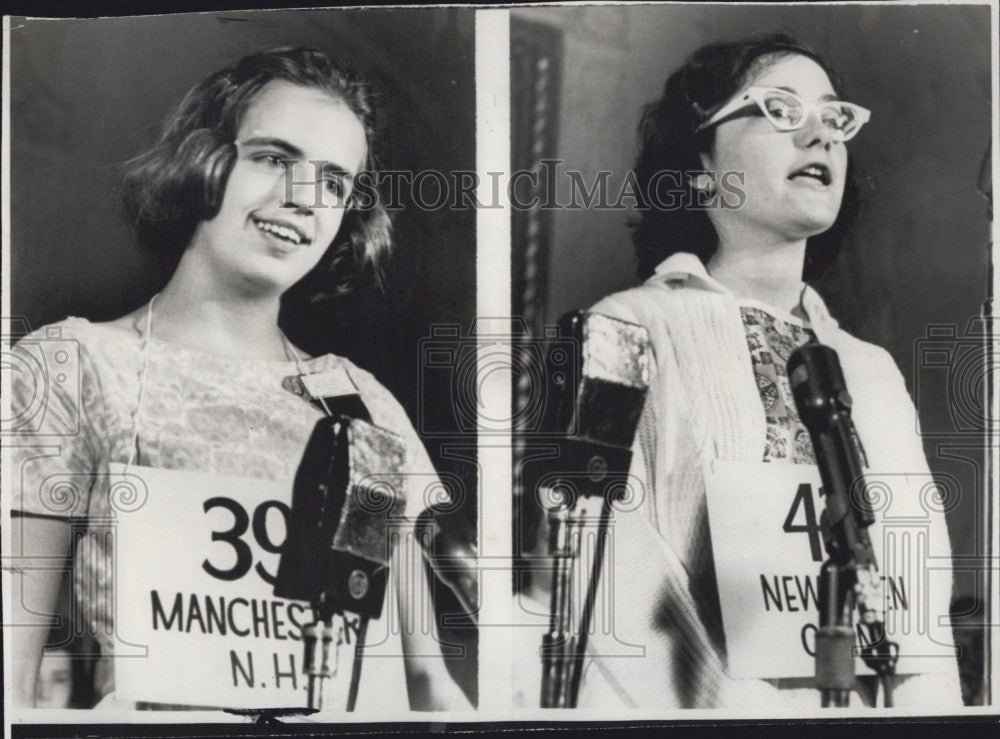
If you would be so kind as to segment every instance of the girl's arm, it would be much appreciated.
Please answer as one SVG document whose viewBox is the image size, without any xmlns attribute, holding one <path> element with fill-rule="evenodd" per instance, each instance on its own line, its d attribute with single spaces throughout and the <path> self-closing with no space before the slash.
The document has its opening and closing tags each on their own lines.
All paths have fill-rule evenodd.
<svg viewBox="0 0 1000 739">
<path fill-rule="evenodd" d="M 70 523 L 66 520 L 28 515 L 15 517 L 11 520 L 11 551 L 17 560 L 12 566 L 12 598 L 7 618 L 14 625 L 8 635 L 12 651 L 13 689 L 14 705 L 22 708 L 34 706 L 36 682 L 43 650 L 48 637 L 50 624 L 48 616 L 55 613 L 60 586 L 68 563 L 67 556 L 70 544 Z"/>
<path fill-rule="evenodd" d="M 411 710 L 460 710 L 473 708 L 465 694 L 452 678 L 445 665 L 437 630 L 437 617 L 433 610 L 433 600 L 425 570 L 422 551 L 416 538 L 414 521 L 408 521 L 400 533 L 400 543 L 394 548 L 392 566 L 395 575 L 402 631 L 402 646 L 410 706 Z"/>
</svg>

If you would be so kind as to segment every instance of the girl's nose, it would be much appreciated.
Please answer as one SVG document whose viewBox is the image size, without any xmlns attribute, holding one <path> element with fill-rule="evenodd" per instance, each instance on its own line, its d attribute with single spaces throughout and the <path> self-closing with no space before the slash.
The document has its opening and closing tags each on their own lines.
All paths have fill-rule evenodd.
<svg viewBox="0 0 1000 739">
<path fill-rule="evenodd" d="M 310 211 L 314 208 L 323 206 L 325 193 L 323 179 L 317 176 L 315 163 L 306 161 L 288 161 L 275 184 L 276 193 L 283 205 L 303 211 Z"/>
<path fill-rule="evenodd" d="M 811 111 L 804 124 L 795 134 L 795 145 L 801 148 L 807 148 L 816 145 L 827 147 L 837 140 L 833 129 L 824 123 L 816 111 Z"/>
</svg>

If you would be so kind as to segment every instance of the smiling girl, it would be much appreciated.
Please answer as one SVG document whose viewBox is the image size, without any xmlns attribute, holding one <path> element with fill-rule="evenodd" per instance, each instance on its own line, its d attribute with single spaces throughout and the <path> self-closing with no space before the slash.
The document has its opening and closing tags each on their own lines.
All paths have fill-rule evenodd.
<svg viewBox="0 0 1000 739">
<path fill-rule="evenodd" d="M 719 582 L 729 574 L 714 561 L 711 535 L 732 537 L 756 556 L 770 533 L 747 529 L 711 533 L 707 495 L 711 465 L 816 465 L 812 444 L 796 410 L 785 369 L 791 351 L 814 338 L 838 351 L 854 403 L 854 420 L 870 470 L 929 478 L 920 438 L 914 431 L 915 413 L 900 372 L 887 352 L 846 334 L 831 317 L 817 292 L 806 284 L 831 265 L 854 213 L 855 199 L 847 145 L 869 118 L 869 111 L 845 100 L 839 79 L 819 55 L 784 35 L 768 35 L 702 47 L 667 81 L 662 98 L 648 106 L 640 126 L 642 148 L 634 171 L 643 188 L 662 171 L 686 172 L 687 201 L 708 206 L 644 210 L 633 232 L 643 286 L 604 298 L 592 310 L 646 326 L 657 362 L 635 446 L 632 471 L 644 482 L 644 499 L 638 514 L 617 517 L 611 578 L 617 614 L 613 635 L 595 635 L 594 654 L 621 654 L 627 645 L 643 647 L 642 659 L 595 659 L 585 672 L 579 705 L 775 708 L 819 708 L 819 698 L 811 679 L 782 672 L 780 663 L 767 669 L 789 677 L 763 680 L 733 674 L 726 645 L 735 621 L 723 621 Z M 924 642 L 940 656 L 933 674 L 900 675 L 896 680 L 898 705 L 962 705 L 954 655 L 932 639 Z M 919 604 L 931 618 L 948 613 L 951 584 L 948 533 L 941 511 L 930 512 L 929 555 L 940 567 Z M 735 176 L 745 196 L 739 207 L 719 206 L 718 182 Z M 893 489 L 893 506 L 916 507 L 919 490 L 901 485 Z M 871 678 L 857 678 L 855 689 L 862 703 L 876 702 Z M 745 479 L 742 498 L 752 501 L 773 488 Z M 798 649 L 799 631 L 788 629 L 777 637 Z M 785 553 L 769 552 L 778 567 Z"/>
<path fill-rule="evenodd" d="M 117 647 L 115 572 L 145 564 L 116 559 L 114 537 L 88 536 L 92 522 L 114 518 L 116 508 L 106 482 L 112 464 L 290 482 L 321 410 L 289 385 L 289 378 L 333 373 L 356 390 L 376 425 L 394 432 L 405 442 L 406 471 L 434 479 L 434 469 L 400 404 L 369 374 L 334 354 L 310 358 L 290 343 L 277 324 L 281 295 L 313 269 L 333 270 L 333 278 L 348 281 L 363 264 L 381 259 L 390 247 L 389 219 L 381 202 L 360 203 L 354 180 L 374 163 L 375 114 L 370 88 L 319 51 L 285 48 L 253 54 L 201 81 L 181 102 L 154 148 L 131 162 L 125 181 L 126 209 L 143 245 L 178 260 L 175 272 L 162 291 L 137 311 L 105 324 L 69 317 L 59 328 L 78 350 L 79 387 L 51 389 L 41 424 L 14 444 L 13 547 L 30 561 L 47 563 L 69 554 L 73 563 L 76 614 L 101 646 L 95 687 L 98 697 L 113 698 Z M 426 578 L 398 576 L 392 604 L 398 603 L 403 655 L 399 676 L 413 709 L 441 709 L 469 705 L 445 669 L 434 631 L 418 624 L 416 610 L 428 602 Z M 23 616 L 52 613 L 59 584 L 58 568 L 28 568 L 15 583 L 15 612 Z M 13 639 L 14 688 L 21 705 L 31 706 L 45 628 L 25 628 Z M 36 388 L 24 377 L 13 377 L 14 411 L 30 406 Z M 409 525 L 427 504 L 417 489 L 410 492 L 405 512 Z M 74 481 L 71 493 L 53 494 L 45 484 L 55 475 Z M 45 456 L 29 449 L 53 441 L 54 453 Z M 391 700 L 393 684 L 377 688 Z M 220 705 L 208 694 L 199 705 Z"/>
</svg>

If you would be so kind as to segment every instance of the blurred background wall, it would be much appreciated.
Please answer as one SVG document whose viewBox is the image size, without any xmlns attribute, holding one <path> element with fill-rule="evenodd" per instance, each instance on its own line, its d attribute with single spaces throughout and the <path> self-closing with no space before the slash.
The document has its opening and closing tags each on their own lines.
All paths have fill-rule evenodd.
<svg viewBox="0 0 1000 739">
<path fill-rule="evenodd" d="M 13 20 L 11 38 L 11 302 L 14 316 L 23 316 L 32 330 L 71 314 L 99 321 L 117 317 L 145 303 L 169 278 L 170 270 L 140 248 L 120 216 L 117 166 L 155 142 L 164 118 L 189 88 L 209 73 L 257 49 L 282 45 L 313 46 L 365 74 L 381 91 L 382 168 L 416 171 L 475 170 L 474 10 L 430 9 L 225 12 L 180 15 L 78 20 Z M 310 303 L 310 295 L 331 287 L 315 279 L 283 306 L 282 324 L 292 340 L 313 354 L 332 351 L 346 356 L 374 374 L 402 402 L 417 429 L 435 431 L 423 439 L 435 463 L 462 501 L 463 516 L 474 522 L 477 475 L 474 434 L 460 426 L 451 410 L 452 376 L 444 369 L 422 374 L 421 343 L 438 323 L 470 327 L 475 313 L 475 211 L 421 210 L 406 198 L 394 221 L 395 251 L 387 268 L 384 295 L 368 275 L 349 298 Z M 471 695 L 475 693 L 476 658 L 448 661 Z M 469 628 L 457 636 L 466 646 L 474 644 L 475 632 Z"/>
<path fill-rule="evenodd" d="M 610 170 L 609 192 L 618 193 L 637 152 L 636 129 L 642 105 L 660 96 L 665 79 L 698 47 L 710 41 L 769 31 L 784 31 L 821 52 L 844 78 L 850 99 L 872 110 L 872 121 L 848 147 L 857 165 L 866 203 L 859 225 L 830 278 L 817 286 L 842 326 L 859 337 L 886 347 L 893 355 L 918 403 L 927 454 L 936 477 L 958 496 L 948 514 L 954 552 L 971 556 L 981 550 L 979 501 L 983 469 L 981 338 L 963 338 L 985 299 L 989 265 L 987 204 L 975 185 L 991 134 L 990 18 L 987 6 L 817 5 L 767 7 L 693 4 L 680 6 L 524 8 L 511 10 L 515 29 L 520 23 L 525 36 L 546 39 L 537 45 L 546 59 L 527 70 L 514 65 L 514 92 L 543 112 L 548 126 L 534 153 L 563 160 L 562 170 L 578 170 L 592 184 L 599 170 Z M 524 282 L 524 244 L 539 250 L 529 268 L 537 283 L 530 289 L 515 291 L 514 313 L 539 317 L 533 325 L 552 324 L 567 310 L 588 307 L 604 295 L 636 285 L 635 264 L 627 223 L 630 214 L 621 210 L 563 209 L 544 213 L 532 238 L 520 238 L 515 229 L 514 282 Z M 940 323 L 951 358 L 936 367 L 921 361 L 929 328 Z M 956 596 L 977 596 L 974 572 L 957 573 Z M 560 176 L 555 189 L 558 203 L 570 202 L 569 180 Z M 542 78 L 550 78 L 549 95 L 538 95 Z M 532 157 L 515 138 L 514 149 Z"/>
</svg>

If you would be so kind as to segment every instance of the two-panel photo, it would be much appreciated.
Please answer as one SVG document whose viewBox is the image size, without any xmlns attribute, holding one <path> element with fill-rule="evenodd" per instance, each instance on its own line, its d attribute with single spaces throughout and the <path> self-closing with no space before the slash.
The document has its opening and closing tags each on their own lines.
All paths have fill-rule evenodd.
<svg viewBox="0 0 1000 739">
<path fill-rule="evenodd" d="M 145 735 L 183 736 L 408 730 L 469 731 L 643 722 L 941 717 L 987 720 L 996 712 L 998 457 L 992 203 L 998 115 L 998 3 L 706 4 L 351 8 L 233 11 L 85 18 L 4 17 L 0 536 L 5 736 Z"/>
</svg>

